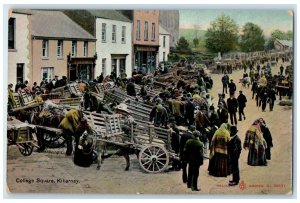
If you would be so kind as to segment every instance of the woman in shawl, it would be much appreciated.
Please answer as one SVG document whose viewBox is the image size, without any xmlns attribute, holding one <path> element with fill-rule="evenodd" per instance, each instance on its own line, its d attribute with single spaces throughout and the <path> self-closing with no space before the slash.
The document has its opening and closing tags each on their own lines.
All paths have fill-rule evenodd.
<svg viewBox="0 0 300 203">
<path fill-rule="evenodd" d="M 260 124 L 260 120 L 258 119 L 257 119 L 248 130 L 246 133 L 246 135 L 243 146 L 244 148 L 249 150 L 248 157 L 248 162 L 247 160 L 248 165 L 257 166 L 267 165 L 265 150 L 267 146 L 267 144 L 264 138 L 263 139 L 263 134 L 261 130 Z"/>
<path fill-rule="evenodd" d="M 213 136 L 211 141 L 210 152 L 210 157 L 208 169 L 210 175 L 218 177 L 225 177 L 230 174 L 230 171 L 228 167 L 228 156 L 227 145 L 230 140 L 230 135 L 229 130 L 231 125 L 227 123 L 223 123 Z"/>
</svg>

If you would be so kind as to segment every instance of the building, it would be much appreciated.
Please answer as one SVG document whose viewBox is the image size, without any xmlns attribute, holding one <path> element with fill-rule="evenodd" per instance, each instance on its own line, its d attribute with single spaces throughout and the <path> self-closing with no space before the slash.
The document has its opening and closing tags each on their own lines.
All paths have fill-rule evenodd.
<svg viewBox="0 0 300 203">
<path fill-rule="evenodd" d="M 132 21 L 133 25 L 132 33 L 133 55 L 133 64 L 134 68 L 138 71 L 142 71 L 144 73 L 153 73 L 158 65 L 158 59 L 159 37 L 159 10 L 120 10 L 120 12 L 127 16 Z"/>
<path fill-rule="evenodd" d="M 291 51 L 293 48 L 293 41 L 286 40 L 282 40 L 276 39 L 274 42 L 274 46 L 276 50 L 287 51 Z"/>
<path fill-rule="evenodd" d="M 160 26 L 159 27 L 159 62 L 161 62 L 168 61 L 168 57 L 170 50 L 170 35 L 165 29 Z"/>
<path fill-rule="evenodd" d="M 132 76 L 131 75 L 132 69 L 132 25 L 131 20 L 118 11 L 112 10 L 67 10 L 63 12 L 65 13 L 76 22 L 87 30 L 97 39 L 96 46 L 97 58 L 95 72 L 96 76 L 100 75 L 102 72 L 104 76 L 110 75 L 113 70 L 119 77 L 121 71 L 125 71 L 128 77 Z"/>
<path fill-rule="evenodd" d="M 166 30 L 170 35 L 170 48 L 175 48 L 179 38 L 179 11 L 177 10 L 160 10 L 159 21 L 160 26 Z"/>
<path fill-rule="evenodd" d="M 118 77 L 122 71 L 126 72 L 128 78 L 130 77 L 132 72 L 132 38 L 131 34 L 132 30 L 132 24 L 130 20 L 120 13 L 114 10 L 97 10 L 93 11 L 89 11 L 96 17 L 96 35 L 97 41 L 96 46 L 96 50 L 98 54 L 97 65 L 96 71 L 100 75 L 101 71 L 104 75 L 109 75 L 114 71 Z"/>
<path fill-rule="evenodd" d="M 30 77 L 32 73 L 31 64 L 31 12 L 24 10 L 12 10 L 8 22 L 8 83 L 12 83 L 15 86 L 18 81 L 23 83 L 26 79 L 31 83 L 31 77 Z"/>
<path fill-rule="evenodd" d="M 44 78 L 48 80 L 52 80 L 56 74 L 58 77 L 67 76 L 68 80 L 71 81 L 78 79 L 85 81 L 93 80 L 95 76 L 95 65 L 97 57 L 95 50 L 96 43 L 96 39 L 62 12 L 61 11 L 45 10 L 32 10 L 32 59 L 32 80 L 39 83 Z"/>
</svg>

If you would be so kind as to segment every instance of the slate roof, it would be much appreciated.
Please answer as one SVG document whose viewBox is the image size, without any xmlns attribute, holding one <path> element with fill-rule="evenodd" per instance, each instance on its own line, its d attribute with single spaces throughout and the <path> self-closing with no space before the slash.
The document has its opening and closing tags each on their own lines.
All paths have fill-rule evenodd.
<svg viewBox="0 0 300 203">
<path fill-rule="evenodd" d="M 16 13 L 30 15 L 33 13 L 28 9 L 12 9 L 13 14 L 14 13 Z"/>
<path fill-rule="evenodd" d="M 276 39 L 278 42 L 284 46 L 293 47 L 293 41 L 286 40 L 282 40 Z"/>
<path fill-rule="evenodd" d="M 170 33 L 165 30 L 162 26 L 159 26 L 159 34 L 168 35 L 170 35 Z"/>
<path fill-rule="evenodd" d="M 61 11 L 47 10 L 31 10 L 32 16 L 32 32 L 33 36 L 40 37 L 58 38 L 81 39 L 95 40 L 95 37 L 94 37 L 81 27 L 73 21 Z"/>
<path fill-rule="evenodd" d="M 115 10 L 88 10 L 90 13 L 96 17 L 100 18 L 113 20 L 126 22 L 130 22 L 132 21 L 125 16 L 119 12 Z"/>
</svg>

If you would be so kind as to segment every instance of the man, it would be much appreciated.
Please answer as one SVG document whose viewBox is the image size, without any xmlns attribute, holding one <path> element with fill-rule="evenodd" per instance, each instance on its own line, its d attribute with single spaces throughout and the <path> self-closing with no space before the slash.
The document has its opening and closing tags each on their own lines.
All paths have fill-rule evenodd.
<svg viewBox="0 0 300 203">
<path fill-rule="evenodd" d="M 237 99 L 239 108 L 239 121 L 242 121 L 242 114 L 244 118 L 245 121 L 246 116 L 245 118 L 244 108 L 246 107 L 246 103 L 247 101 L 246 97 L 243 93 L 241 89 L 239 92 L 240 93 Z"/>
<path fill-rule="evenodd" d="M 192 133 L 196 129 L 195 126 L 190 126 L 188 131 L 183 133 L 181 136 L 180 141 L 180 147 L 179 152 L 180 158 L 182 169 L 182 179 L 183 183 L 187 183 L 187 178 L 188 180 L 187 173 L 187 169 L 186 171 L 187 166 L 187 162 L 186 157 L 184 153 L 184 149 L 186 144 L 189 139 L 193 139 L 194 137 Z"/>
<path fill-rule="evenodd" d="M 194 138 L 191 139 L 186 142 L 184 150 L 185 155 L 187 162 L 189 165 L 188 170 L 188 174 L 187 187 L 192 189 L 192 191 L 200 191 L 198 188 L 197 184 L 199 175 L 199 170 L 201 165 L 203 165 L 203 147 L 204 147 L 203 143 L 199 140 L 200 132 L 196 130 L 196 131 L 193 132 Z"/>
<path fill-rule="evenodd" d="M 268 96 L 268 92 L 266 87 L 263 87 L 263 88 L 260 93 L 260 100 L 262 108 L 262 111 L 265 112 L 265 110 L 267 102 Z"/>
<path fill-rule="evenodd" d="M 234 94 L 236 90 L 236 86 L 232 79 L 231 79 L 229 84 L 228 85 L 230 95 Z"/>
<path fill-rule="evenodd" d="M 63 86 L 67 85 L 67 77 L 66 76 L 62 76 L 62 79 L 58 80 L 55 84 L 55 88 L 63 87 Z"/>
<path fill-rule="evenodd" d="M 234 94 L 232 94 L 231 93 L 230 98 L 227 99 L 227 103 L 228 111 L 230 115 L 231 124 L 234 125 L 238 124 L 237 123 L 236 114 L 238 105 L 238 101 L 237 100 L 234 96 Z"/>
<path fill-rule="evenodd" d="M 225 73 L 223 77 L 222 77 L 223 91 L 223 95 L 225 91 L 226 95 L 227 93 L 227 86 L 229 82 L 229 76 Z"/>
<path fill-rule="evenodd" d="M 276 99 L 276 93 L 273 87 L 271 87 L 268 92 L 269 108 L 270 111 L 273 111 L 274 105 L 274 103 Z"/>
<path fill-rule="evenodd" d="M 230 134 L 231 138 L 229 142 L 228 143 L 228 151 L 230 166 L 232 174 L 232 181 L 229 181 L 229 186 L 233 186 L 238 185 L 240 179 L 239 168 L 239 159 L 242 148 L 241 145 L 241 141 L 238 135 L 237 134 L 238 131 L 236 126 L 231 126 L 230 129 Z"/>
<path fill-rule="evenodd" d="M 157 127 L 161 126 L 167 128 L 167 126 L 169 118 L 168 113 L 165 107 L 162 106 L 162 104 L 159 104 L 153 108 L 150 114 L 150 121 L 151 123 L 154 119 L 154 125 Z"/>
<path fill-rule="evenodd" d="M 229 122 L 228 121 L 228 112 L 227 108 L 224 107 L 224 103 L 223 105 L 222 103 L 218 105 L 218 108 L 217 113 L 219 117 L 220 123 L 220 124 L 225 123 Z"/>
<path fill-rule="evenodd" d="M 187 103 L 186 101 L 185 108 L 185 121 L 189 127 L 191 125 L 194 123 L 194 116 L 195 106 L 193 102 L 192 103 L 193 98 L 192 98 L 191 94 L 188 94 Z"/>
<path fill-rule="evenodd" d="M 16 101 L 15 101 L 13 93 L 14 93 L 12 87 L 13 89 L 13 84 L 9 84 L 8 87 L 8 108 L 9 110 L 14 108 L 14 107 L 16 103 Z"/>
<path fill-rule="evenodd" d="M 132 96 L 136 97 L 134 96 L 136 96 L 136 92 L 134 82 L 133 84 L 132 80 L 130 80 L 126 87 L 127 95 Z"/>
</svg>

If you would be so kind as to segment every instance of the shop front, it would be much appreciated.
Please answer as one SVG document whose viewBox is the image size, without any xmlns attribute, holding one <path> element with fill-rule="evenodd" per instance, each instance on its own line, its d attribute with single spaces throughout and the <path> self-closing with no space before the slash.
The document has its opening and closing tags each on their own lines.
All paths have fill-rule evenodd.
<svg viewBox="0 0 300 203">
<path fill-rule="evenodd" d="M 74 81 L 77 79 L 79 79 L 81 81 L 86 81 L 84 82 L 92 81 L 94 78 L 94 70 L 95 66 L 96 56 L 92 57 L 72 57 L 68 56 L 68 76 L 67 76 L 69 81 Z"/>
<path fill-rule="evenodd" d="M 158 46 L 145 46 L 137 45 L 136 47 L 135 45 L 134 54 L 135 58 L 134 59 L 134 66 L 137 71 L 140 71 L 147 74 L 152 73 L 155 71 L 157 64 Z"/>
</svg>

